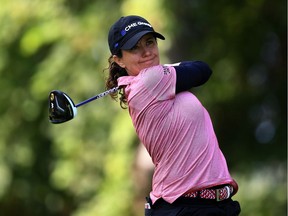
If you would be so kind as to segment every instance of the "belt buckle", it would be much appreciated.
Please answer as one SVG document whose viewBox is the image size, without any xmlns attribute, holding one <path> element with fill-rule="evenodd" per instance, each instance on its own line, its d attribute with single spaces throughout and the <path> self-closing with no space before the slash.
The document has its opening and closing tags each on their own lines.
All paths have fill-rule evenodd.
<svg viewBox="0 0 288 216">
<path fill-rule="evenodd" d="M 216 200 L 217 202 L 221 201 L 225 199 L 228 199 L 229 198 L 231 194 L 229 186 L 225 186 L 224 188 L 215 189 L 216 191 Z M 227 196 L 226 197 L 222 197 L 222 200 L 221 197 L 221 190 L 226 190 L 227 192 Z"/>
<path fill-rule="evenodd" d="M 221 199 L 220 198 L 220 194 L 221 196 L 220 191 L 222 189 L 215 189 L 216 193 L 216 201 L 218 202 L 223 200 Z"/>
</svg>

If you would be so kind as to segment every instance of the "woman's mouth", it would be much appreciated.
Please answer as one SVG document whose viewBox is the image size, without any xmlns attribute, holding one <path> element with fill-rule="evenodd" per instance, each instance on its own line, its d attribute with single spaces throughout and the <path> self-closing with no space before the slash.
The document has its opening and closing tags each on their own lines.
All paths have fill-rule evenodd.
<svg viewBox="0 0 288 216">
<path fill-rule="evenodd" d="M 142 61 L 141 64 L 149 66 L 152 66 L 154 62 L 154 59 L 147 59 L 149 60 Z"/>
</svg>

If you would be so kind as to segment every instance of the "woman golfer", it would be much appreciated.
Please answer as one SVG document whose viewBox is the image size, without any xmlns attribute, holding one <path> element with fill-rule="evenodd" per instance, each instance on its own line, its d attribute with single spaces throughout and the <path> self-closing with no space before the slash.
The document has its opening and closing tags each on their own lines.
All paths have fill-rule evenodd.
<svg viewBox="0 0 288 216">
<path fill-rule="evenodd" d="M 239 215 L 240 211 L 239 203 L 230 199 L 238 191 L 238 185 L 230 176 L 225 158 L 219 147 L 210 117 L 207 111 L 196 97 L 188 89 L 204 84 L 209 78 L 212 72 L 206 63 L 199 61 L 187 61 L 171 65 L 161 65 L 160 63 L 157 39 L 166 39 L 161 34 L 156 32 L 147 20 L 138 16 L 127 16 L 121 18 L 113 24 L 109 32 L 108 41 L 111 54 L 109 61 L 109 74 L 106 84 L 107 89 L 120 86 L 120 102 L 122 107 L 128 106 L 130 115 L 137 134 L 149 153 L 155 166 L 152 185 L 152 190 L 145 205 L 145 215 L 162 216 L 187 216 L 193 215 L 206 216 L 210 215 L 229 216 Z M 117 99 L 117 92 L 111 96 Z"/>
</svg>

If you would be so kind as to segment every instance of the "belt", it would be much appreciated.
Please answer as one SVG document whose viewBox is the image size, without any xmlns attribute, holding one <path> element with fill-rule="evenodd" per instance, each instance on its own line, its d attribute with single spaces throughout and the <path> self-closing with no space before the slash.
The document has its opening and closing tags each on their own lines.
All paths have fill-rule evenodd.
<svg viewBox="0 0 288 216">
<path fill-rule="evenodd" d="M 195 198 L 208 199 L 212 200 L 221 201 L 227 199 L 228 199 L 232 196 L 233 192 L 233 188 L 231 185 L 227 185 L 220 188 L 215 189 L 211 188 L 205 189 L 198 191 L 192 192 L 188 192 L 183 195 L 184 197 Z"/>
</svg>

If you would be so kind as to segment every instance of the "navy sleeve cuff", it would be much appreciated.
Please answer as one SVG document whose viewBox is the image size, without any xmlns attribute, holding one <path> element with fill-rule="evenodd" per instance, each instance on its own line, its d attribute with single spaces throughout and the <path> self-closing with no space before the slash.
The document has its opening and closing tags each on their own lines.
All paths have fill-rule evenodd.
<svg viewBox="0 0 288 216">
<path fill-rule="evenodd" d="M 187 61 L 179 63 L 179 66 L 174 66 L 176 70 L 176 93 L 177 93 L 191 89 L 192 87 L 196 87 L 204 84 L 210 77 L 212 73 L 212 71 L 209 66 L 205 63 L 201 61 Z"/>
</svg>

